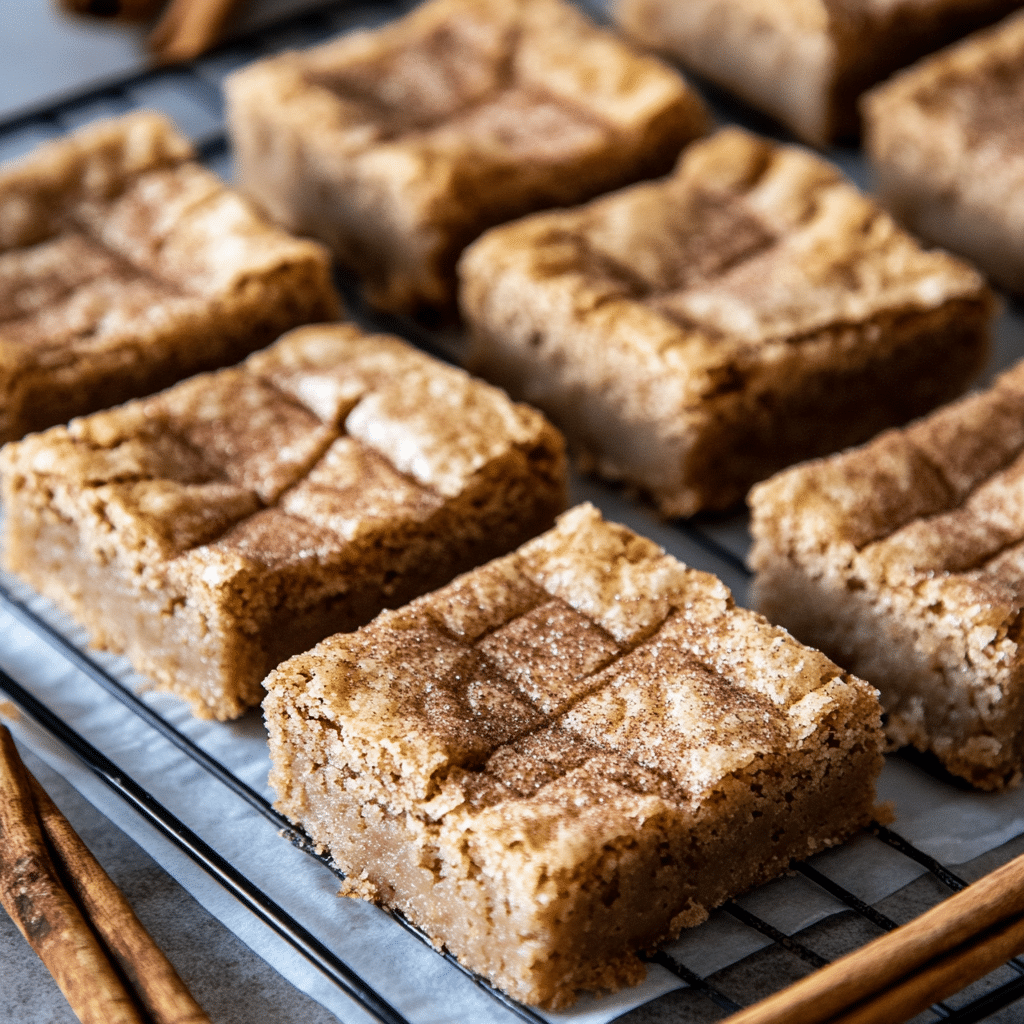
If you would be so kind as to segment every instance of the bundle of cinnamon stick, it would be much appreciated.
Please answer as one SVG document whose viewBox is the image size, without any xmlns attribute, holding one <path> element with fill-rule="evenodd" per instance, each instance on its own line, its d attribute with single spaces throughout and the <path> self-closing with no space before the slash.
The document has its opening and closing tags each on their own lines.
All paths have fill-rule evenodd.
<svg viewBox="0 0 1024 1024">
<path fill-rule="evenodd" d="M 152 940 L 127 901 L 37 781 L 23 766 L 9 731 L 0 724 L 0 901 L 52 974 L 82 1024 L 210 1024 L 209 1018 L 195 1001 L 166 957 Z"/>
<path fill-rule="evenodd" d="M 171 0 L 147 39 L 147 46 L 154 60 L 162 64 L 182 62 L 193 59 L 212 47 L 220 38 L 227 21 L 241 0 Z M 164 0 L 60 0 L 61 5 L 71 13 L 118 19 L 125 21 L 147 21 L 157 16 L 164 4 Z"/>
<path fill-rule="evenodd" d="M 909 922 L 775 994 L 731 1016 L 722 1024 L 899 1024 L 971 984 L 1024 951 L 1024 855 L 1021 855 Z"/>
</svg>

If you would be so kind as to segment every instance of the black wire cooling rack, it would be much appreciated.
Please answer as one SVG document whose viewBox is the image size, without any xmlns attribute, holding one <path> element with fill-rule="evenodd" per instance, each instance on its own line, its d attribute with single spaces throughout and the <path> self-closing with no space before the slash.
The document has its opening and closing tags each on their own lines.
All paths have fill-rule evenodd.
<svg viewBox="0 0 1024 1024">
<path fill-rule="evenodd" d="M 221 81 L 230 71 L 258 57 L 290 47 L 309 45 L 351 28 L 375 24 L 415 6 L 410 0 L 392 3 L 337 3 L 325 5 L 245 35 L 187 66 L 149 70 L 97 84 L 42 107 L 0 121 L 0 162 L 92 120 L 143 106 L 162 110 L 191 138 L 205 164 L 230 178 L 230 153 L 224 131 Z M 894 916 L 864 902 L 810 863 L 800 862 L 792 869 L 848 909 L 793 936 L 786 934 L 735 901 L 722 909 L 741 925 L 762 935 L 769 945 L 731 967 L 706 977 L 664 951 L 649 957 L 687 983 L 687 988 L 627 1013 L 622 1021 L 716 1021 L 877 935 L 898 926 Z M 385 1024 L 399 1024 L 408 1020 L 329 948 L 184 823 L 14 678 L 0 669 L 0 689 L 38 724 L 68 747 L 101 780 L 367 1012 Z M 69 662 L 262 816 L 291 843 L 335 870 L 306 836 L 275 810 L 268 800 L 161 715 L 12 588 L 0 584 L 0 604 Z M 968 1024 L 997 1015 L 1000 1022 L 1024 1020 L 1024 1008 L 1005 1009 L 1024 996 L 1024 962 L 1014 959 L 946 1004 L 936 1004 L 915 1020 Z M 737 519 L 705 519 L 670 526 L 697 556 L 690 563 L 744 584 L 748 576 L 743 559 L 748 541 L 745 522 Z M 354 282 L 341 280 L 352 313 L 370 327 L 385 327 L 443 358 L 458 360 L 458 342 L 364 308 Z M 884 826 L 871 829 L 878 840 L 925 869 L 932 885 L 911 884 L 928 890 L 930 903 L 967 885 L 964 879 Z M 440 953 L 517 1018 L 541 1023 L 545 1019 L 461 968 L 453 957 Z M 429 944 L 426 936 L 399 914 L 392 915 L 396 923 Z M 600 18 L 603 6 L 598 0 L 582 4 Z M 729 105 L 726 117 L 744 119 L 745 113 Z M 918 895 L 904 903 L 920 911 Z"/>
</svg>

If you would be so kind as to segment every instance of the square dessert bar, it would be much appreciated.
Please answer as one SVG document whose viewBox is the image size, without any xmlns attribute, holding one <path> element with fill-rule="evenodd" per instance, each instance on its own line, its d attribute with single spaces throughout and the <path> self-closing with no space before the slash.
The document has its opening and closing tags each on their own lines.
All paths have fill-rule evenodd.
<svg viewBox="0 0 1024 1024">
<path fill-rule="evenodd" d="M 790 469 L 751 491 L 756 604 L 768 616 L 877 686 L 887 715 L 886 729 L 891 742 L 933 752 L 949 771 L 986 790 L 1019 783 L 1024 761 L 1024 362 L 997 379 L 992 389 L 966 398 L 900 430 L 887 432 L 861 448 Z"/>
<path fill-rule="evenodd" d="M 695 73 L 721 85 L 779 121 L 805 141 L 817 145 L 857 135 L 861 127 L 856 102 L 861 93 L 922 56 L 992 22 L 1020 6 L 1020 0 L 773 0 L 685 0 L 615 0 L 614 16 L 628 36 L 642 44 L 676 58 Z"/>
<path fill-rule="evenodd" d="M 992 29 L 981 32 L 911 68 L 864 97 L 866 143 L 881 202 L 905 225 L 920 236 L 963 254 L 1006 290 L 1024 295 L 1024 15 L 1023 11 Z"/>
<path fill-rule="evenodd" d="M 653 497 L 666 515 L 685 515 L 738 502 L 751 484 L 792 462 L 854 444 L 960 393 L 985 360 L 994 301 L 978 274 L 945 253 L 927 252 L 826 162 L 808 152 L 728 129 L 685 150 L 673 176 L 633 186 L 578 208 L 541 213 L 490 231 L 468 249 L 460 264 L 463 312 L 472 334 L 469 366 L 554 417 L 585 461 L 607 477 L 636 485 Z"/>
<path fill-rule="evenodd" d="M 329 256 L 320 245 L 294 238 L 265 222 L 246 202 L 195 161 L 191 145 L 159 114 L 143 111 L 91 125 L 0 169 L 0 443 L 164 387 L 196 372 L 234 363 L 300 323 L 337 318 L 341 305 L 331 283 Z"/>
<path fill-rule="evenodd" d="M 487 227 L 540 208 L 576 203 L 619 185 L 668 171 L 682 146 L 707 129 L 704 105 L 677 73 L 595 25 L 562 0 L 434 0 L 382 29 L 352 33 L 309 51 L 286 53 L 247 67 L 227 79 L 228 121 L 241 185 L 282 225 L 325 240 L 341 262 L 362 276 L 370 299 L 381 308 L 426 315 L 454 311 L 455 263 L 460 250 Z"/>
<path fill-rule="evenodd" d="M 625 32 L 640 43 L 674 57 L 695 72 L 741 96 L 745 101 L 777 118 L 803 140 L 818 145 L 858 134 L 857 100 L 860 94 L 898 69 L 969 32 L 989 24 L 1020 6 L 1020 0 L 739 0 L 616 0 L 615 15 Z"/>
<path fill-rule="evenodd" d="M 553 1008 L 570 1004 L 580 989 L 613 989 L 642 980 L 645 968 L 635 954 L 703 920 L 712 906 L 785 870 L 790 861 L 842 840 L 871 820 L 882 743 L 877 696 L 873 689 L 753 613 L 737 608 L 720 580 L 682 565 L 654 544 L 582 505 L 563 515 L 552 531 L 349 635 L 337 635 L 278 667 L 267 680 L 266 713 L 278 806 L 330 854 L 347 876 L 342 892 L 398 908 L 469 967 L 521 1001 Z"/>
<path fill-rule="evenodd" d="M 262 678 L 279 662 L 339 630 L 354 629 L 385 607 L 401 604 L 546 529 L 566 503 L 562 439 L 538 412 L 511 403 L 502 393 L 389 337 L 365 335 L 350 325 L 316 325 L 294 331 L 237 367 L 189 379 L 168 391 L 11 443 L 0 454 L 5 520 L 4 564 L 85 624 L 95 645 L 126 653 L 139 672 L 189 701 L 198 716 L 228 719 L 260 701 Z"/>
</svg>

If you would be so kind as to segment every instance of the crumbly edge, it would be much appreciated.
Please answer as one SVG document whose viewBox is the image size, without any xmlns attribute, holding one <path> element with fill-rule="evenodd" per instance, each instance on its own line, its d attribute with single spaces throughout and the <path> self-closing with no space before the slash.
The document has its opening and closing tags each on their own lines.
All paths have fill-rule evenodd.
<svg viewBox="0 0 1024 1024">
<path fill-rule="evenodd" d="M 940 588 L 920 593 L 906 587 L 892 590 L 861 589 L 861 581 L 834 574 L 820 574 L 781 559 L 760 570 L 753 585 L 752 601 L 767 617 L 879 686 L 885 717 L 885 731 L 892 749 L 907 746 L 933 753 L 950 773 L 966 780 L 978 789 L 996 791 L 1017 786 L 1024 775 L 1024 731 L 1019 727 L 1024 711 L 1024 662 L 1018 655 L 1004 662 L 1005 642 L 992 644 L 993 634 L 1020 636 L 1019 612 L 1014 607 L 997 609 L 1007 621 L 999 631 L 960 625 L 959 616 L 935 614 Z"/>
</svg>

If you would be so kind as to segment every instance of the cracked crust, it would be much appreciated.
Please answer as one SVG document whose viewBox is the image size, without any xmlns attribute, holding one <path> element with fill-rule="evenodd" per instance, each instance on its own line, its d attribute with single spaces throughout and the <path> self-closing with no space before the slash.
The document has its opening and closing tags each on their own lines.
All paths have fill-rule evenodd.
<svg viewBox="0 0 1024 1024">
<path fill-rule="evenodd" d="M 739 95 L 742 99 L 778 119 L 803 140 L 822 147 L 833 139 L 855 137 L 860 127 L 856 100 L 864 91 L 920 57 L 976 29 L 990 24 L 1018 7 L 1018 0 L 775 0 L 767 4 L 759 0 L 616 0 L 613 14 L 625 33 L 641 44 L 679 60 L 685 67 Z"/>
<path fill-rule="evenodd" d="M 862 448 L 784 472 L 751 491 L 755 600 L 764 613 L 878 686 L 887 715 L 886 730 L 892 743 L 932 751 L 949 771 L 986 790 L 1019 783 L 1024 759 L 1024 661 L 1021 654 L 1024 606 L 1024 370 L 1024 363 L 1003 375 L 989 391 L 965 399 L 899 431 L 889 431 Z"/>
<path fill-rule="evenodd" d="M 514 395 L 547 411 L 564 430 L 579 456 L 602 475 L 637 486 L 652 496 L 666 515 L 685 515 L 738 502 L 751 484 L 789 463 L 857 443 L 959 394 L 985 361 L 994 300 L 977 273 L 947 254 L 924 250 L 829 164 L 802 149 L 781 146 L 729 128 L 687 148 L 670 178 L 627 188 L 581 207 L 543 213 L 491 230 L 467 250 L 460 263 L 463 314 L 472 331 L 468 365 Z"/>
<path fill-rule="evenodd" d="M 353 629 L 385 607 L 400 604 L 545 529 L 565 504 L 564 458 L 558 433 L 534 410 L 514 405 L 500 391 L 417 352 L 396 338 L 366 335 L 353 326 L 300 327 L 237 367 L 190 379 L 160 394 L 7 445 L 0 456 L 4 492 L 6 565 L 88 627 L 94 645 L 125 652 L 141 673 L 190 701 L 196 714 L 230 719 L 262 699 L 261 680 L 275 664 L 339 629 Z"/>
<path fill-rule="evenodd" d="M 276 220 L 299 232 L 324 239 L 341 262 L 362 276 L 374 304 L 401 312 L 454 311 L 455 262 L 461 249 L 488 227 L 540 208 L 575 203 L 628 182 L 665 173 L 684 144 L 707 130 L 704 105 L 675 72 L 595 26 L 563 0 L 435 0 L 380 30 L 352 33 L 310 51 L 289 53 L 249 66 L 227 79 L 228 120 L 241 184 Z"/>
<path fill-rule="evenodd" d="M 234 362 L 298 324 L 337 317 L 341 306 L 330 280 L 329 255 L 318 245 L 291 237 L 261 220 L 248 204 L 195 161 L 191 147 L 161 115 L 143 111 L 90 126 L 43 147 L 0 172 L 0 442 L 164 387 L 194 372 Z"/>
<path fill-rule="evenodd" d="M 1024 125 L 1020 113 L 1024 106 L 1024 12 L 990 30 L 978 33 L 907 70 L 865 97 L 866 145 L 881 201 L 916 234 L 965 255 L 1004 289 L 1024 295 Z"/>
<path fill-rule="evenodd" d="M 342 892 L 401 908 L 433 938 L 520 1001 L 552 1007 L 569 1005 L 581 989 L 613 989 L 642 980 L 644 969 L 635 953 L 702 921 L 712 906 L 784 870 L 791 860 L 841 840 L 870 820 L 881 753 L 878 701 L 873 689 L 754 614 L 734 607 L 728 590 L 713 575 L 686 568 L 654 544 L 582 505 L 562 516 L 554 530 L 351 634 L 335 636 L 280 666 L 267 680 L 266 713 L 278 806 L 322 845 L 352 880 Z"/>
</svg>

